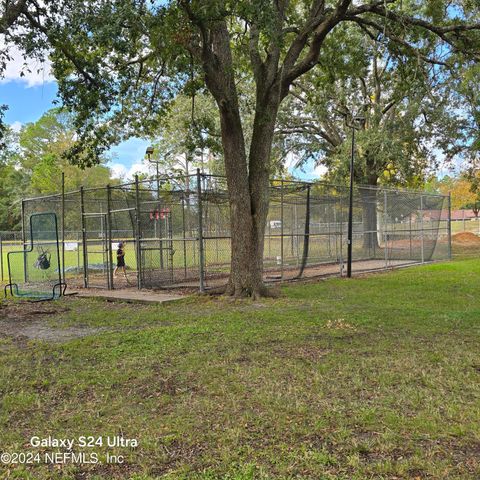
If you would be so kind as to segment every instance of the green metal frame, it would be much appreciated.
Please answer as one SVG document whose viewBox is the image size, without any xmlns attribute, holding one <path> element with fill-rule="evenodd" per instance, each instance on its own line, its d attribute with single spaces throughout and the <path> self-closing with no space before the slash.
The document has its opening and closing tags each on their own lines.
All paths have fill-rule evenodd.
<svg viewBox="0 0 480 480">
<path fill-rule="evenodd" d="M 9 252 L 7 255 L 8 274 L 9 282 L 4 288 L 5 297 L 7 297 L 7 288 L 9 291 L 11 296 L 26 299 L 33 301 L 44 301 L 57 299 L 66 293 L 67 284 L 62 280 L 62 270 L 60 256 L 60 248 L 58 234 L 58 225 L 56 213 L 46 213 L 31 214 L 30 219 L 30 245 L 22 250 Z M 52 216 L 54 220 L 55 229 L 55 240 L 58 262 L 58 282 L 53 285 L 51 295 L 47 295 L 47 293 L 39 293 L 24 291 L 20 291 L 18 284 L 12 282 L 11 273 L 12 270 L 10 261 L 11 255 L 22 254 L 26 263 L 26 258 L 25 254 L 33 251 L 34 245 L 32 222 L 32 219 L 41 216 Z M 24 264 L 24 270 L 26 267 Z"/>
</svg>

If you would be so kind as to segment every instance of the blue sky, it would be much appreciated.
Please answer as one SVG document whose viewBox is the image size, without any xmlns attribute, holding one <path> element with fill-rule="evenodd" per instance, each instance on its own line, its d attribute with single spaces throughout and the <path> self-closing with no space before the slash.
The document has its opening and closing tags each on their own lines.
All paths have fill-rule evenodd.
<svg viewBox="0 0 480 480">
<path fill-rule="evenodd" d="M 4 78 L 0 80 L 0 105 L 5 104 L 10 107 L 6 114 L 6 121 L 16 129 L 28 122 L 33 122 L 39 119 L 43 113 L 54 106 L 53 102 L 56 98 L 57 90 L 55 79 L 51 76 L 48 64 L 29 63 L 30 72 L 25 72 L 24 76 L 20 75 L 24 62 L 22 54 L 13 47 L 10 52 L 12 59 L 7 65 Z M 112 160 L 109 164 L 115 176 L 121 176 L 132 177 L 135 172 L 147 172 L 147 167 L 143 161 L 145 149 L 149 141 L 137 138 L 133 138 L 111 149 L 110 154 Z M 305 165 L 303 171 L 289 169 L 295 176 L 307 180 L 318 179 L 326 170 L 322 167 L 317 167 L 312 163 Z M 437 173 L 440 178 L 450 172 L 448 168 L 443 168 Z M 290 159 L 287 163 L 293 163 Z"/>
<path fill-rule="evenodd" d="M 25 123 L 37 121 L 46 111 L 54 106 L 53 102 L 56 98 L 57 86 L 51 77 L 37 78 L 28 74 L 25 78 L 8 78 L 0 82 L 0 105 L 5 104 L 10 107 L 5 116 L 6 122 L 18 130 Z M 137 172 L 147 172 L 147 166 L 142 161 L 145 150 L 149 142 L 138 138 L 133 138 L 112 148 L 110 154 L 113 159 L 109 164 L 115 176 L 122 176 L 131 177 Z M 298 169 L 293 173 L 298 177 L 307 180 L 317 180 L 325 170 L 321 167 L 315 168 L 313 163 L 304 167 L 305 172 Z M 450 172 L 446 169 L 441 169 L 437 176 L 441 177 Z"/>
<path fill-rule="evenodd" d="M 0 81 L 0 104 L 6 104 L 9 108 L 5 115 L 5 121 L 17 130 L 26 123 L 38 120 L 46 111 L 55 106 L 53 102 L 57 95 L 57 84 L 46 69 L 39 72 L 26 73 L 24 77 L 20 76 L 21 65 L 23 61 L 18 57 L 7 67 L 6 78 Z M 129 176 L 138 171 L 145 171 L 142 161 L 148 141 L 134 138 L 112 148 L 110 154 L 113 158 L 109 165 L 115 174 Z"/>
<path fill-rule="evenodd" d="M 55 81 L 44 81 L 31 85 L 27 80 L 13 79 L 6 82 L 0 82 L 0 104 L 6 104 L 10 109 L 6 112 L 5 119 L 7 123 L 18 129 L 26 123 L 38 120 L 46 111 L 55 106 L 53 102 L 56 98 L 57 88 Z M 146 166 L 142 162 L 145 150 L 149 142 L 138 138 L 132 138 L 111 149 L 110 154 L 113 158 L 109 165 L 116 176 L 131 176 L 136 172 L 146 171 Z M 319 178 L 312 165 L 307 167 L 308 172 L 304 173 L 300 171 L 295 172 L 301 177 L 307 179 Z"/>
<path fill-rule="evenodd" d="M 13 60 L 7 65 L 5 77 L 0 83 L 0 105 L 5 104 L 9 106 L 5 116 L 6 122 L 17 130 L 26 123 L 38 120 L 46 111 L 55 106 L 53 102 L 56 98 L 57 92 L 57 85 L 49 70 L 49 65 L 29 65 L 31 72 L 26 72 L 24 77 L 19 74 L 22 69 L 23 59 L 19 51 L 12 51 Z M 131 177 L 135 172 L 146 172 L 147 166 L 142 162 L 148 141 L 137 138 L 133 138 L 111 149 L 110 154 L 113 160 L 109 163 L 114 175 Z M 322 170 L 312 165 L 305 165 L 305 171 L 296 170 L 296 175 L 304 179 L 317 179 Z"/>
</svg>

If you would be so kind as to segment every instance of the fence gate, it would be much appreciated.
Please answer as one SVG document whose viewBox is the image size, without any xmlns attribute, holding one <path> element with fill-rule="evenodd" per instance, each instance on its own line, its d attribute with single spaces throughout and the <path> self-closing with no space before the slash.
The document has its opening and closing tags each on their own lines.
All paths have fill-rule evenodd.
<svg viewBox="0 0 480 480">
<path fill-rule="evenodd" d="M 172 234 L 172 214 L 169 208 L 165 207 L 158 211 L 148 212 L 142 212 L 141 217 L 141 225 L 142 237 L 140 240 L 140 283 L 142 288 L 152 288 L 166 286 L 172 284 L 174 279 L 174 252 Z"/>
<path fill-rule="evenodd" d="M 85 228 L 83 241 L 84 259 L 84 277 L 87 288 L 109 288 L 110 278 L 109 272 L 111 268 L 109 256 L 109 250 L 107 230 L 107 215 L 102 213 L 84 213 L 84 226 Z"/>
</svg>

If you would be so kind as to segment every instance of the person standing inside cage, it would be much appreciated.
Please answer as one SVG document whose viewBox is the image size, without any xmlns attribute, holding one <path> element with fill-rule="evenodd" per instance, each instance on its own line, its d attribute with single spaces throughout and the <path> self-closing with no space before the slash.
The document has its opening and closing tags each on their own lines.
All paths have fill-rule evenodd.
<svg viewBox="0 0 480 480">
<path fill-rule="evenodd" d="M 121 270 L 126 279 L 127 275 L 126 274 L 125 257 L 125 253 L 124 242 L 120 242 L 118 243 L 117 254 L 117 265 L 114 271 L 114 276 L 116 277 L 118 273 L 119 270 Z"/>
</svg>

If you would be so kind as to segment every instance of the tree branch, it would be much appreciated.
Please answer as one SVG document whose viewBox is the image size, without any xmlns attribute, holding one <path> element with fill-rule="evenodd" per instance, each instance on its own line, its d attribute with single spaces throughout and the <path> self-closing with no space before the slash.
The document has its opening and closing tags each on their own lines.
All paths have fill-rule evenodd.
<svg viewBox="0 0 480 480">
<path fill-rule="evenodd" d="M 305 57 L 289 68 L 285 61 L 284 66 L 288 68 L 284 73 L 282 85 L 282 95 L 285 96 L 288 92 L 289 87 L 293 80 L 294 80 L 314 67 L 317 62 L 322 44 L 328 34 L 342 19 L 346 13 L 350 5 L 352 0 L 340 0 L 332 14 L 326 15 L 326 10 L 315 18 L 313 23 L 317 25 L 313 31 L 313 37 L 311 41 L 310 46 Z M 322 4 L 323 11 L 323 2 L 319 2 Z"/>
<path fill-rule="evenodd" d="M 51 44 L 54 48 L 58 48 L 65 56 L 75 67 L 78 72 L 85 80 L 88 83 L 92 86 L 98 86 L 98 82 L 88 73 L 82 65 L 80 61 L 72 52 L 68 47 L 66 40 L 58 41 L 54 38 L 46 27 L 40 23 L 40 21 L 33 17 L 31 13 L 27 11 L 23 12 L 27 18 L 32 26 L 36 28 L 46 36 L 49 40 Z"/>
<path fill-rule="evenodd" d="M 450 39 L 448 34 L 456 34 L 458 39 L 461 33 L 480 30 L 480 23 L 470 24 L 461 24 L 445 26 L 438 26 L 426 21 L 422 19 L 403 14 L 399 14 L 387 9 L 383 6 L 376 6 L 368 11 L 381 17 L 392 20 L 403 25 L 408 25 L 420 27 L 435 34 L 447 43 L 460 51 L 463 51 L 454 40 Z"/>
<path fill-rule="evenodd" d="M 355 22 L 361 27 L 363 31 L 368 31 L 365 27 L 369 26 L 395 43 L 404 47 L 410 51 L 415 56 L 428 63 L 435 65 L 443 66 L 447 68 L 452 68 L 452 66 L 445 62 L 424 55 L 419 52 L 418 48 L 411 45 L 389 31 L 383 26 L 370 19 L 351 15 L 346 15 L 345 20 Z M 368 36 L 374 38 L 373 34 Z"/>
<path fill-rule="evenodd" d="M 0 34 L 5 34 L 7 31 L 27 9 L 27 0 L 17 0 L 17 2 L 11 3 L 5 2 L 5 10 L 0 19 Z"/>
<path fill-rule="evenodd" d="M 304 26 L 300 29 L 290 47 L 288 50 L 283 63 L 283 69 L 285 72 L 290 70 L 296 62 L 307 43 L 309 36 L 318 26 L 323 19 L 323 15 L 325 14 L 325 0 L 316 0 L 312 6 L 309 16 Z"/>
<path fill-rule="evenodd" d="M 264 65 L 260 55 L 258 47 L 259 43 L 259 33 L 258 26 L 254 23 L 250 26 L 249 48 L 250 60 L 252 65 L 252 69 L 254 74 L 255 80 L 258 83 L 262 81 L 263 71 Z"/>
</svg>

